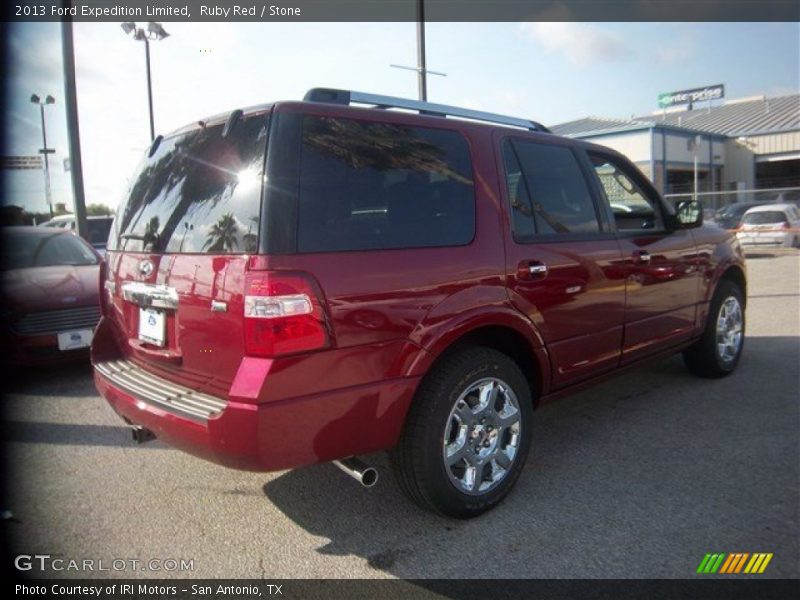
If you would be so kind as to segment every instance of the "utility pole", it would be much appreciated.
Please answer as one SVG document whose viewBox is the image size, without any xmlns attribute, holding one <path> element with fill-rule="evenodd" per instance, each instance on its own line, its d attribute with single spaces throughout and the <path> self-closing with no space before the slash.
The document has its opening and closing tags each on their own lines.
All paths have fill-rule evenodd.
<svg viewBox="0 0 800 600">
<path fill-rule="evenodd" d="M 425 41 L 425 28 L 424 5 L 424 0 L 418 0 L 417 5 L 417 68 L 392 64 L 391 67 L 400 69 L 416 71 L 418 76 L 418 90 L 419 100 L 424 102 L 427 101 L 427 85 L 426 78 L 427 74 L 432 74 L 446 77 L 446 73 L 428 70 L 426 66 Z"/>
<path fill-rule="evenodd" d="M 424 8 L 424 0 L 418 0 L 417 42 L 417 53 L 418 63 L 417 67 L 418 75 L 419 97 L 420 101 L 427 101 L 426 65 L 425 48 L 425 31 Z"/>
<path fill-rule="evenodd" d="M 86 216 L 84 185 L 82 171 L 82 165 L 78 116 L 74 50 L 72 24 L 70 20 L 61 23 L 66 113 L 69 143 L 70 161 L 70 171 L 72 184 L 75 216 L 78 235 L 83 238 L 88 240 L 88 228 Z"/>
</svg>

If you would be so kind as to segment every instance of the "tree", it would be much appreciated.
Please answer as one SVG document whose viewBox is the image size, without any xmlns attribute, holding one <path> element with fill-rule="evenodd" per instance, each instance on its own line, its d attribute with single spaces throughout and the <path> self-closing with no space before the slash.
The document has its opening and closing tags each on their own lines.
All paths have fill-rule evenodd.
<svg viewBox="0 0 800 600">
<path fill-rule="evenodd" d="M 230 212 L 223 215 L 211 228 L 208 234 L 207 239 L 203 247 L 205 249 L 207 246 L 209 251 L 219 253 L 227 251 L 233 251 L 238 244 L 238 226 L 235 217 Z"/>
<path fill-rule="evenodd" d="M 114 214 L 113 210 L 106 205 L 97 203 L 92 203 L 94 204 L 89 204 L 86 208 L 86 212 L 87 216 L 110 216 Z"/>
</svg>

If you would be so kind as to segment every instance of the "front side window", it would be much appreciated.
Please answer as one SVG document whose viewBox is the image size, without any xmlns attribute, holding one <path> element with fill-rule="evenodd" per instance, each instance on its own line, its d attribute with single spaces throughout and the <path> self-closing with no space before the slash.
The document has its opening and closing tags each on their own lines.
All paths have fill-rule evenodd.
<svg viewBox="0 0 800 600">
<path fill-rule="evenodd" d="M 533 235 L 555 235 L 596 233 L 600 231 L 600 225 L 589 187 L 575 155 L 569 147 L 515 140 L 505 142 L 503 150 L 515 238 L 520 242 Z"/>
<path fill-rule="evenodd" d="M 475 229 L 475 203 L 470 155 L 466 140 L 454 131 L 326 117 L 307 116 L 303 118 L 298 207 L 297 248 L 299 252 L 317 252 L 463 245 L 472 241 Z"/>
<path fill-rule="evenodd" d="M 623 166 L 618 161 L 602 155 L 590 152 L 589 157 L 614 216 L 615 223 L 618 230 L 659 229 L 663 227 L 663 222 L 660 211 L 653 200 L 648 197 L 635 182 L 633 177 L 628 171 L 630 167 Z"/>
</svg>

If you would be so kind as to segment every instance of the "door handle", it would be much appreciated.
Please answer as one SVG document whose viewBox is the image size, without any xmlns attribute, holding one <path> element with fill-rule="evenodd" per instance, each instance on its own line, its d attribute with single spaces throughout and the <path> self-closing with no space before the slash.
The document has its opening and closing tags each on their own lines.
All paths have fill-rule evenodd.
<svg viewBox="0 0 800 600">
<path fill-rule="evenodd" d="M 542 276 L 547 274 L 548 270 L 547 266 L 543 264 L 532 264 L 528 266 L 528 270 L 531 275 L 540 275 Z"/>
<path fill-rule="evenodd" d="M 633 252 L 633 262 L 639 264 L 649 264 L 651 260 L 651 256 L 648 252 L 643 250 Z"/>
<path fill-rule="evenodd" d="M 547 264 L 537 261 L 522 261 L 518 266 L 518 279 L 529 280 L 541 279 L 547 276 L 548 270 Z"/>
</svg>

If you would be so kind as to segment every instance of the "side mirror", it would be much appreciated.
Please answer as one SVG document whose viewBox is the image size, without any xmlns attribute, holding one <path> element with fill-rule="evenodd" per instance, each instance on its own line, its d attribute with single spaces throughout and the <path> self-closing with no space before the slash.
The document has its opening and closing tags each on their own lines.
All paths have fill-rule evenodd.
<svg viewBox="0 0 800 600">
<path fill-rule="evenodd" d="M 703 209 L 701 203 L 695 200 L 685 200 L 677 203 L 676 208 L 676 220 L 679 228 L 688 229 L 700 227 L 703 223 Z"/>
</svg>

